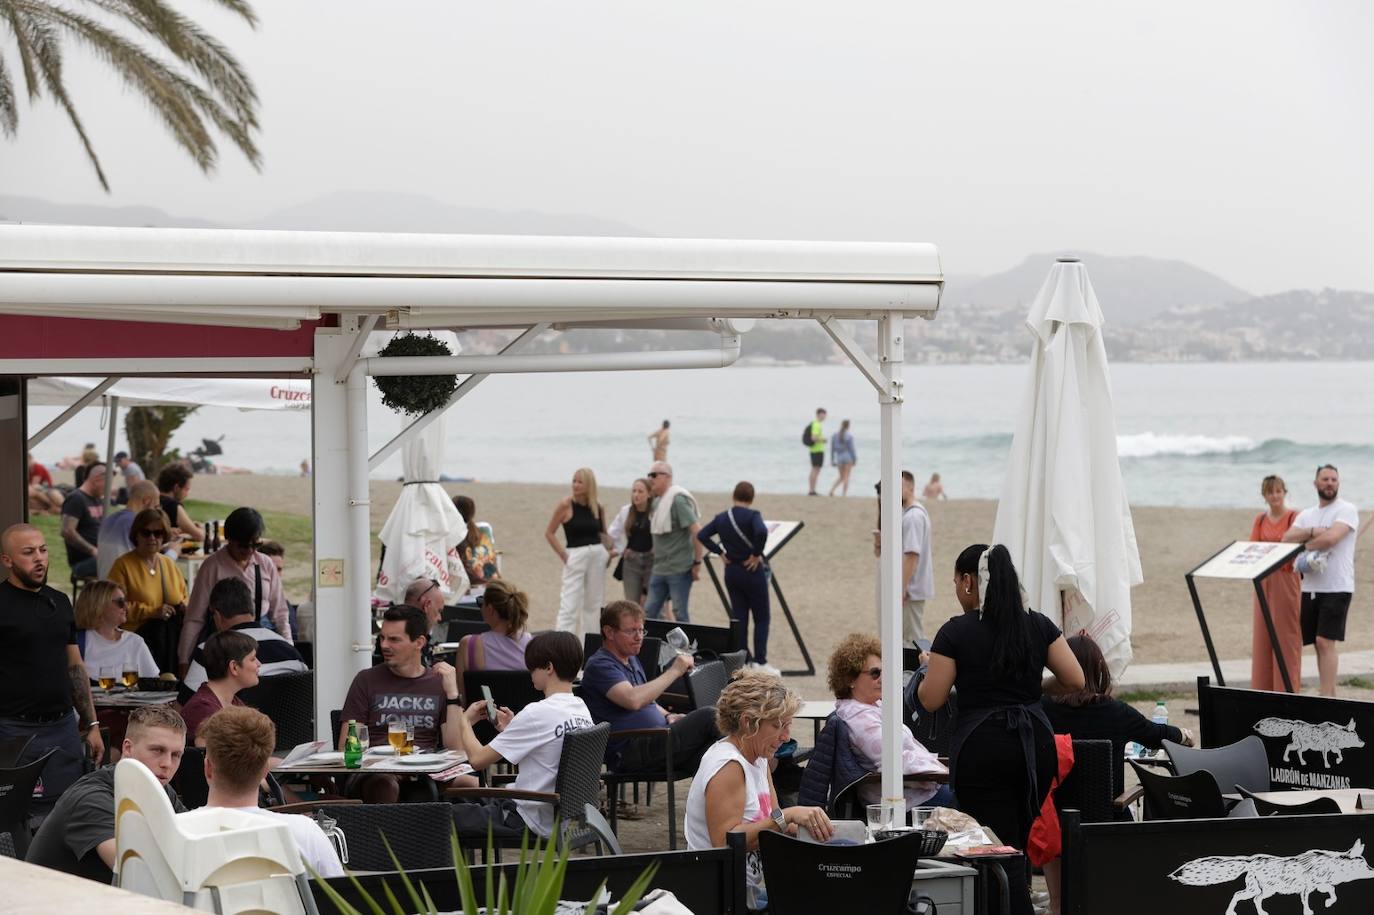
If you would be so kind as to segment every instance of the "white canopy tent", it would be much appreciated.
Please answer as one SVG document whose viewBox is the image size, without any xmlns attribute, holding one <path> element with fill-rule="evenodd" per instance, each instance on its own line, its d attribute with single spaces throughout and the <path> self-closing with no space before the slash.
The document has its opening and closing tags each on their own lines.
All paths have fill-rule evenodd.
<svg viewBox="0 0 1374 915">
<path fill-rule="evenodd" d="M 1103 316 L 1084 265 L 1073 258 L 1063 258 L 1053 266 L 1025 321 L 1035 341 L 1027 386 L 994 527 L 994 541 L 1007 546 L 1032 606 L 1050 616 L 1068 633 L 1086 629 L 1101 646 L 1115 677 L 1121 674 L 1132 657 L 1130 588 L 1144 581 L 1133 526 L 1120 470 L 1110 380 L 1101 330 Z"/>
<path fill-rule="evenodd" d="M 0 359 L 0 374 L 27 376 L 155 374 L 310 375 L 313 383 L 317 703 L 321 731 L 355 673 L 367 665 L 370 652 L 368 467 L 423 428 L 424 417 L 369 458 L 364 393 L 368 374 L 468 373 L 454 401 L 492 373 L 626 370 L 729 365 L 739 354 L 741 334 L 757 319 L 816 320 L 879 393 L 881 419 L 882 545 L 880 588 L 885 671 L 883 795 L 901 803 L 899 480 L 904 319 L 935 316 L 944 279 L 937 250 L 931 244 L 895 243 L 520 237 L 67 227 L 0 225 L 0 314 L 84 318 L 291 330 L 318 319 L 311 353 L 254 358 L 86 356 Z M 689 352 L 526 355 L 517 352 L 549 324 L 613 326 L 708 324 L 720 333 L 720 348 Z M 358 358 L 369 331 L 378 328 L 515 328 L 523 331 L 501 356 Z M 879 344 L 876 358 L 865 353 L 838 320 L 876 320 Z"/>
<path fill-rule="evenodd" d="M 311 401 L 311 382 L 306 378 L 151 378 L 125 377 L 102 389 L 96 396 L 116 397 L 124 407 L 152 405 L 206 405 L 227 407 L 242 410 L 309 410 Z M 100 387 L 102 379 L 82 376 L 62 377 L 33 377 L 28 386 L 28 404 L 33 405 L 54 405 L 67 406 Z"/>
</svg>

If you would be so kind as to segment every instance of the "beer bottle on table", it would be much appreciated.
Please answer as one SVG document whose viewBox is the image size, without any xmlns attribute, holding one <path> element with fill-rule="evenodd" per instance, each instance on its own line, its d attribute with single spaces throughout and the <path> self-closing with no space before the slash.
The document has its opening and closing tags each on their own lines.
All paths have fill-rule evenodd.
<svg viewBox="0 0 1374 915">
<path fill-rule="evenodd" d="M 344 764 L 347 769 L 360 769 L 363 750 L 359 739 L 356 720 L 349 719 L 348 728 L 344 746 Z"/>
</svg>

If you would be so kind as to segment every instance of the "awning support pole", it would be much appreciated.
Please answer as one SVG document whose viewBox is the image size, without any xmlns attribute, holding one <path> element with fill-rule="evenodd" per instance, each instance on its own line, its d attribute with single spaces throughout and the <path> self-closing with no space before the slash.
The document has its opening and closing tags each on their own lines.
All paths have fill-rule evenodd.
<svg viewBox="0 0 1374 915">
<path fill-rule="evenodd" d="M 108 515 L 114 488 L 114 474 L 116 470 L 116 465 L 114 459 L 119 402 L 119 396 L 110 396 L 108 400 L 108 425 L 106 459 L 106 482 L 102 500 L 102 518 Z"/>
<path fill-rule="evenodd" d="M 31 450 L 63 425 L 121 379 L 115 375 L 106 378 L 79 398 L 70 406 L 27 440 L 26 450 Z"/>
<path fill-rule="evenodd" d="M 372 645 L 370 604 L 372 575 L 370 551 L 370 501 L 367 456 L 367 395 L 365 361 L 355 362 L 347 377 L 346 383 L 348 515 L 347 561 L 345 579 L 345 591 L 349 618 L 353 628 L 352 647 L 355 661 L 371 657 Z M 365 667 L 366 663 L 355 663 L 356 667 Z"/>
<path fill-rule="evenodd" d="M 880 637 L 883 648 L 883 759 L 881 785 L 884 806 L 904 810 L 902 760 L 902 604 L 905 583 L 901 579 L 902 558 L 901 547 L 901 462 L 903 385 L 900 366 L 904 360 L 903 315 L 893 311 L 878 320 L 879 364 L 886 387 L 880 393 L 881 447 L 880 544 Z"/>
<path fill-rule="evenodd" d="M 420 416 L 369 457 L 368 471 L 377 469 L 384 460 L 417 435 L 486 379 L 491 373 L 474 373 L 463 380 L 450 398 L 442 407 Z M 525 349 L 551 326 L 546 323 L 539 323 L 527 328 L 500 350 L 500 355 L 513 355 Z"/>
<path fill-rule="evenodd" d="M 346 357 L 336 373 L 335 382 L 344 385 L 350 372 L 370 334 L 375 328 L 380 319 L 380 315 L 371 315 L 366 317 L 354 338 Z"/>
</svg>

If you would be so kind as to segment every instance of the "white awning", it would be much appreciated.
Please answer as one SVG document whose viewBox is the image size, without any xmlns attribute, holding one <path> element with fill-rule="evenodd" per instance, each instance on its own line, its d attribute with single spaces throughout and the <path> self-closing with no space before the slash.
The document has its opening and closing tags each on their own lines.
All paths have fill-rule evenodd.
<svg viewBox="0 0 1374 915">
<path fill-rule="evenodd" d="M 265 379 L 187 378 L 168 377 L 164 378 L 124 378 L 107 389 L 105 395 L 119 398 L 121 407 L 160 405 L 201 405 L 227 407 L 243 410 L 309 410 L 311 403 L 311 383 L 309 379 Z M 28 379 L 27 400 L 30 405 L 68 406 L 101 383 L 100 377 L 73 377 L 39 376 Z"/>
</svg>

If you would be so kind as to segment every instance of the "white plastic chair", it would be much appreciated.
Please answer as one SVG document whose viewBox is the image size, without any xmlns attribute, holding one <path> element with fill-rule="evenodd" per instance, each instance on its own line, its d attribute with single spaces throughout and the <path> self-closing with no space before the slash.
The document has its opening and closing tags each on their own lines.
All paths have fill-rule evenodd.
<svg viewBox="0 0 1374 915">
<path fill-rule="evenodd" d="M 244 812 L 220 808 L 204 808 L 176 815 L 159 781 L 140 762 L 126 758 L 118 763 L 115 774 L 116 850 L 115 885 L 124 889 L 222 915 L 257 913 L 287 913 L 291 915 L 318 915 L 295 840 L 287 827 Z"/>
</svg>

